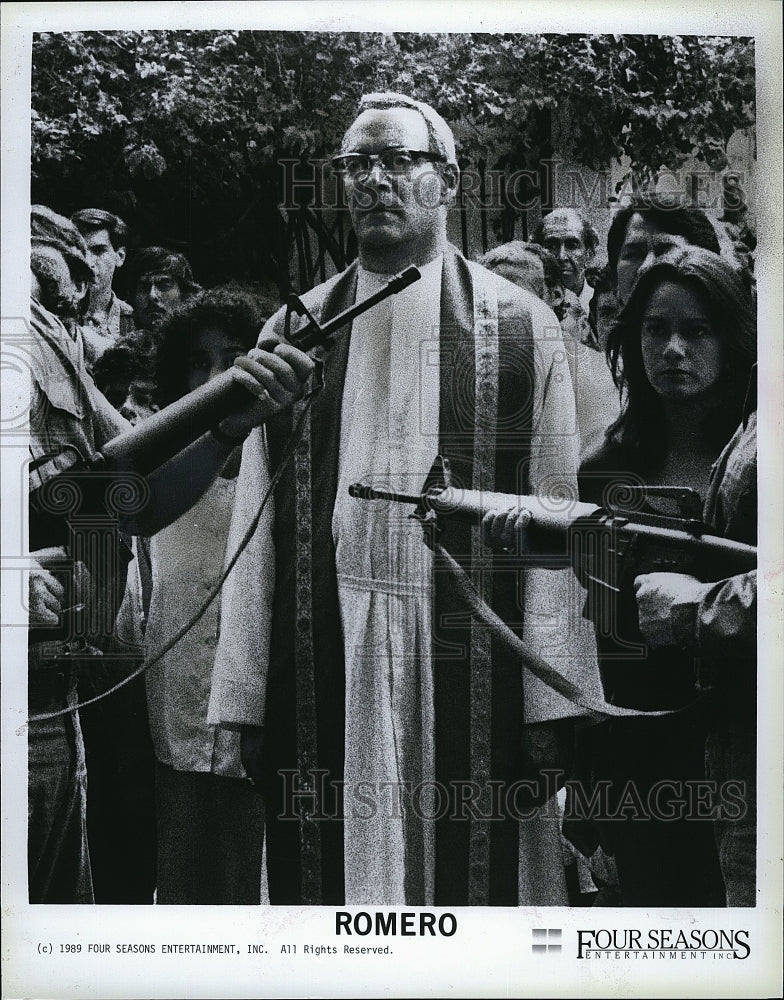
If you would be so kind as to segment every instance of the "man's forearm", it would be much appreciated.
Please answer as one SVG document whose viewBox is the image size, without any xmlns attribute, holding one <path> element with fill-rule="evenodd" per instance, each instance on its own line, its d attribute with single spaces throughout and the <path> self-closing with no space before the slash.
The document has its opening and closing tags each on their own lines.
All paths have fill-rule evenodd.
<svg viewBox="0 0 784 1000">
<path fill-rule="evenodd" d="M 693 651 L 714 659 L 753 655 L 756 650 L 757 596 L 757 572 L 752 570 L 714 583 L 703 583 L 691 576 L 668 573 L 653 573 L 639 576 L 635 582 L 641 632 L 646 642 L 656 648 L 671 646 Z"/>
<path fill-rule="evenodd" d="M 230 445 L 207 433 L 153 472 L 146 478 L 149 489 L 149 499 L 142 509 L 131 515 L 122 528 L 135 535 L 150 536 L 172 523 L 189 510 L 213 482 L 224 465 L 232 449 Z"/>
<path fill-rule="evenodd" d="M 756 650 L 757 602 L 757 571 L 753 570 L 710 585 L 696 609 L 695 620 L 695 643 L 700 652 L 708 656 L 721 658 L 739 655 L 754 654 Z"/>
</svg>

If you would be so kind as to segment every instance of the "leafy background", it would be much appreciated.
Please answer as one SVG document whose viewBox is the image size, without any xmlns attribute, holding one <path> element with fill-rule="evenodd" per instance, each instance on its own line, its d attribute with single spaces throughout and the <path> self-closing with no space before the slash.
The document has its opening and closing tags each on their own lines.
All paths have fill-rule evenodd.
<svg viewBox="0 0 784 1000">
<path fill-rule="evenodd" d="M 233 276 L 271 279 L 285 291 L 295 239 L 290 213 L 278 208 L 284 196 L 281 161 L 327 157 L 335 150 L 363 92 L 392 89 L 429 101 L 453 125 L 463 163 L 534 169 L 556 149 L 587 167 L 603 169 L 624 156 L 639 177 L 653 178 L 662 167 L 676 168 L 693 156 L 715 171 L 727 166 L 726 143 L 736 130 L 753 127 L 755 119 L 754 48 L 751 38 L 608 35 L 393 34 L 231 31 L 41 32 L 34 37 L 32 92 L 32 197 L 64 212 L 96 203 L 117 210 L 131 223 L 138 243 L 161 243 L 187 252 L 205 284 Z M 345 237 L 310 219 L 317 240 L 339 257 L 347 250 Z"/>
</svg>

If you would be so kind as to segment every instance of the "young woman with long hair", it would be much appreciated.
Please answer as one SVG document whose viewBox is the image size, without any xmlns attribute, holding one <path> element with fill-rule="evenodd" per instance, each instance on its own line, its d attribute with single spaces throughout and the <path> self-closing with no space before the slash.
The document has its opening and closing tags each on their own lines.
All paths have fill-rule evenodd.
<svg viewBox="0 0 784 1000">
<path fill-rule="evenodd" d="M 739 423 L 752 365 L 756 360 L 756 323 L 753 306 L 739 273 L 719 255 L 696 247 L 685 247 L 661 257 L 640 272 L 632 294 L 608 338 L 607 353 L 616 383 L 629 395 L 621 415 L 609 431 L 602 449 L 584 464 L 586 472 L 600 468 L 620 454 L 630 465 L 621 470 L 639 472 L 648 484 L 693 485 L 683 479 L 694 477 L 694 488 L 703 493 L 711 465 Z"/>
<path fill-rule="evenodd" d="M 607 340 L 607 355 L 626 404 L 600 449 L 583 463 L 580 473 L 580 498 L 605 505 L 630 485 L 692 488 L 704 501 L 715 462 L 741 421 L 751 371 L 756 358 L 756 325 L 753 305 L 739 272 L 720 255 L 695 247 L 683 247 L 654 260 L 640 272 L 630 296 Z M 586 780 L 594 789 L 600 780 L 611 781 L 609 821 L 599 823 L 600 837 L 615 856 L 625 905 L 723 905 L 724 894 L 710 819 L 695 795 L 705 777 L 704 751 L 712 698 L 695 694 L 696 659 L 692 653 L 677 649 L 630 648 L 628 632 L 636 633 L 636 606 L 630 594 L 612 628 L 597 631 L 597 645 L 607 701 L 642 709 L 678 709 L 672 715 L 656 718 L 612 719 L 583 732 Z M 638 506 L 650 513 L 691 515 L 672 509 L 672 502 L 646 497 L 644 489 L 634 494 Z M 631 801 L 635 804 L 616 817 L 612 813 Z"/>
<path fill-rule="evenodd" d="M 726 897 L 713 836 L 713 808 L 705 802 L 705 744 L 716 709 L 712 695 L 698 694 L 699 661 L 683 648 L 645 646 L 639 631 L 633 581 L 636 575 L 656 568 L 636 566 L 622 579 L 618 601 L 609 609 L 602 599 L 603 588 L 589 589 L 588 612 L 597 624 L 597 647 L 607 703 L 645 711 L 671 709 L 672 715 L 610 719 L 579 730 L 574 784 L 583 783 L 583 794 L 568 799 L 564 830 L 583 854 L 591 855 L 599 844 L 615 857 L 623 904 L 635 906 L 723 906 Z M 624 404 L 620 416 L 608 430 L 602 445 L 581 464 L 580 498 L 609 508 L 623 502 L 635 511 L 656 515 L 699 516 L 700 502 L 689 512 L 673 509 L 673 501 L 646 494 L 647 487 L 689 487 L 704 501 L 715 464 L 741 421 L 756 353 L 756 322 L 748 285 L 734 266 L 714 252 L 691 246 L 677 247 L 643 266 L 608 339 L 606 353 Z M 485 519 L 486 538 L 497 547 L 509 546 L 526 517 L 514 510 Z M 599 803 L 598 815 L 582 816 L 577 801 Z"/>
</svg>

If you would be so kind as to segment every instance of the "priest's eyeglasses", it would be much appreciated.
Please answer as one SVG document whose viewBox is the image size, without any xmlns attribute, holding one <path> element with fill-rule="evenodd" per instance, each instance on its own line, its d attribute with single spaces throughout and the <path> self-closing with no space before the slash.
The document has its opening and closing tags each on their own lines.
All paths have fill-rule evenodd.
<svg viewBox="0 0 784 1000">
<path fill-rule="evenodd" d="M 425 160 L 432 162 L 447 162 L 443 155 L 427 151 L 413 150 L 402 147 L 390 147 L 377 154 L 359 153 L 348 153 L 333 157 L 331 163 L 333 170 L 354 179 L 367 177 L 378 163 L 385 175 L 408 175 L 416 163 Z"/>
</svg>

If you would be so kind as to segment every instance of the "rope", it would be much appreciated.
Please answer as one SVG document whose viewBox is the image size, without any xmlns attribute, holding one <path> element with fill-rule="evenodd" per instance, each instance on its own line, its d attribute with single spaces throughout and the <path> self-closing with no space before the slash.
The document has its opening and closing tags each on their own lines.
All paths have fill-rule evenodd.
<svg viewBox="0 0 784 1000">
<path fill-rule="evenodd" d="M 316 393 L 312 392 L 305 398 L 305 404 L 289 439 L 281 461 L 262 500 L 259 508 L 235 552 L 203 604 L 169 641 L 152 658 L 146 659 L 143 664 L 107 690 L 89 699 L 56 711 L 30 716 L 27 723 L 42 721 L 72 713 L 106 698 L 143 674 L 162 659 L 187 633 L 204 615 L 209 607 L 220 592 L 226 580 L 257 529 L 263 513 L 281 477 L 293 455 L 300 436 L 305 419 Z"/>
<path fill-rule="evenodd" d="M 492 635 L 518 655 L 523 663 L 539 680 L 574 704 L 591 712 L 608 717 L 660 717 L 678 713 L 689 705 L 670 710 L 647 711 L 631 709 L 591 700 L 574 684 L 556 671 L 512 630 L 483 600 L 462 568 L 440 543 L 435 542 L 434 551 L 452 573 L 459 593 L 477 619 L 489 629 Z M 282 475 L 292 458 L 314 395 L 310 393 L 287 444 L 281 461 L 262 500 L 259 508 L 235 552 L 202 606 L 157 653 L 112 687 L 94 697 L 57 711 L 30 716 L 27 723 L 42 721 L 74 712 L 104 699 L 143 674 L 163 658 L 203 616 L 221 590 L 226 580 L 257 529 L 263 513 Z"/>
<path fill-rule="evenodd" d="M 489 629 L 492 636 L 512 650 L 538 679 L 574 704 L 595 713 L 610 717 L 662 717 L 681 711 L 689 705 L 677 709 L 649 711 L 631 709 L 591 700 L 574 684 L 556 671 L 526 643 L 484 602 L 468 576 L 462 568 L 440 543 L 435 542 L 434 551 L 452 573 L 459 593 L 477 619 Z"/>
</svg>

